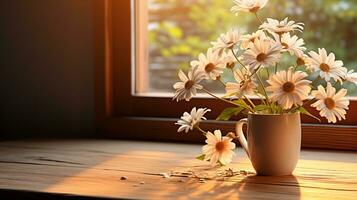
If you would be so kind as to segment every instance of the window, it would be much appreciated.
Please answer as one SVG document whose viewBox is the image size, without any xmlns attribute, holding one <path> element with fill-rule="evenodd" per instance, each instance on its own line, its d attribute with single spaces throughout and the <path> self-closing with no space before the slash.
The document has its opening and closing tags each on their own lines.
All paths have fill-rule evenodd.
<svg viewBox="0 0 357 200">
<path fill-rule="evenodd" d="M 97 66 L 97 90 L 96 94 L 97 100 L 97 117 L 98 127 L 111 137 L 120 138 L 143 139 L 154 139 L 182 141 L 198 141 L 200 134 L 191 134 L 184 137 L 176 134 L 175 120 L 185 111 L 190 110 L 192 106 L 215 108 L 208 118 L 213 119 L 225 107 L 224 103 L 218 102 L 212 99 L 203 97 L 194 99 L 189 104 L 185 102 L 178 103 L 171 101 L 171 96 L 166 94 L 171 90 L 171 83 L 175 82 L 177 66 L 184 67 L 194 55 L 206 48 L 207 42 L 215 39 L 205 39 L 202 46 L 198 43 L 196 52 L 187 51 L 186 47 L 182 47 L 177 50 L 171 48 L 170 53 L 160 47 L 155 47 L 155 42 L 161 45 L 162 41 L 153 40 L 153 34 L 157 34 L 155 20 L 163 20 L 159 18 L 174 12 L 170 11 L 163 12 L 162 8 L 168 9 L 170 4 L 175 5 L 172 9 L 180 9 L 179 13 L 189 14 L 185 9 L 204 9 L 201 5 L 194 7 L 194 3 L 207 2 L 190 0 L 181 1 L 169 0 L 162 1 L 156 0 L 125 0 L 121 1 L 105 0 L 106 1 L 96 0 L 97 5 L 96 39 L 95 43 L 99 48 L 96 54 Z M 352 102 L 347 120 L 336 126 L 325 124 L 315 124 L 314 120 L 303 116 L 303 147 L 346 149 L 356 149 L 357 143 L 357 111 L 357 102 Z M 234 131 L 234 121 L 228 122 L 218 122 L 210 121 L 203 125 L 209 130 L 218 127 L 224 131 Z M 189 34 L 182 30 L 178 30 L 174 23 L 163 25 L 163 33 L 182 38 Z M 231 2 L 228 0 L 212 0 L 214 6 L 220 6 L 226 10 L 224 2 Z M 162 66 L 167 66 L 173 63 L 168 73 Z M 209 8 L 199 12 L 210 13 Z M 154 18 L 152 16 L 155 11 L 158 17 Z M 172 54 L 177 51 L 182 51 L 180 54 Z M 200 30 L 192 28 L 193 33 Z M 283 5 L 291 3 L 281 1 Z M 342 1 L 349 2 L 355 6 L 353 1 Z M 215 38 L 217 33 L 211 33 Z M 165 83 L 159 85 L 159 80 Z M 164 21 L 170 19 L 166 16 Z M 180 41 L 175 45 L 181 45 Z M 196 39 L 186 39 L 191 41 Z M 159 74 L 156 78 L 155 73 Z M 212 27 L 212 24 L 206 26 Z M 253 19 L 247 18 L 248 21 Z"/>
<path fill-rule="evenodd" d="M 136 66 L 138 73 L 136 79 L 136 94 L 153 94 L 168 92 L 172 92 L 172 86 L 177 80 L 177 73 L 178 69 L 188 70 L 190 60 L 196 59 L 200 52 L 205 52 L 210 45 L 210 41 L 214 41 L 220 34 L 233 27 L 249 32 L 255 31 L 260 24 L 253 14 L 247 13 L 241 13 L 238 17 L 229 11 L 234 2 L 230 0 L 208 0 L 204 1 L 198 0 L 141 0 L 136 2 L 136 21 L 137 61 Z M 262 19 L 268 17 L 282 19 L 286 16 L 293 20 L 306 23 L 305 30 L 303 34 L 308 50 L 317 50 L 320 46 L 333 51 L 339 59 L 343 60 L 345 65 L 350 69 L 357 71 L 357 61 L 355 57 L 357 50 L 357 41 L 353 39 L 357 32 L 355 24 L 357 19 L 357 2 L 353 0 L 336 0 L 327 2 L 318 0 L 300 1 L 270 0 L 269 5 L 259 13 Z M 217 92 L 223 92 L 221 85 L 216 82 L 209 82 L 206 86 Z M 357 96 L 357 87 L 353 84 L 347 84 L 351 96 Z M 230 73 L 226 73 L 222 78 L 226 81 L 231 79 Z M 288 66 L 293 62 L 286 62 Z"/>
</svg>

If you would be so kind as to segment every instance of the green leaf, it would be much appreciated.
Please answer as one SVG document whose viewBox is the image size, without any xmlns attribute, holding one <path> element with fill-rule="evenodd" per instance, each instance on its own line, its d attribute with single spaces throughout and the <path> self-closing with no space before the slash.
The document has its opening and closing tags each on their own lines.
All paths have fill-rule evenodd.
<svg viewBox="0 0 357 200">
<path fill-rule="evenodd" d="M 271 107 L 267 105 L 261 104 L 263 105 L 258 105 L 253 109 L 255 112 L 259 112 L 271 109 Z"/>
<path fill-rule="evenodd" d="M 225 96 L 221 96 L 221 98 L 228 98 L 236 95 L 236 94 L 234 91 L 233 93 L 229 93 L 224 95 Z"/>
<path fill-rule="evenodd" d="M 204 154 L 197 156 L 196 159 L 203 161 L 205 157 L 205 154 Z"/>
<path fill-rule="evenodd" d="M 245 109 L 246 108 L 240 107 L 230 107 L 232 108 L 227 108 L 224 110 L 222 112 L 217 118 L 216 120 L 221 121 L 226 121 L 232 118 L 232 117 L 237 115 Z"/>
<path fill-rule="evenodd" d="M 298 110 L 300 113 L 304 114 L 313 118 L 319 121 L 320 122 L 322 121 L 317 117 L 308 112 L 304 107 L 299 107 Z"/>
<path fill-rule="evenodd" d="M 250 106 L 242 99 L 237 100 L 233 101 L 233 103 L 240 107 L 242 107 L 249 110 L 250 108 Z"/>
</svg>

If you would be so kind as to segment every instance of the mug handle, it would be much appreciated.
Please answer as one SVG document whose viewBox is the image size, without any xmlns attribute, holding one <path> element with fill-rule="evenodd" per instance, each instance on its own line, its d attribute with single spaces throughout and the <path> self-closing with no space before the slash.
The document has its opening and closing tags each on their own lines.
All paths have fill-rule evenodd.
<svg viewBox="0 0 357 200">
<path fill-rule="evenodd" d="M 246 118 L 242 119 L 236 124 L 236 131 L 238 135 L 238 139 L 242 147 L 245 151 L 248 157 L 250 158 L 249 150 L 248 149 L 248 144 L 243 132 L 243 125 L 246 124 L 248 125 L 248 119 Z"/>
</svg>

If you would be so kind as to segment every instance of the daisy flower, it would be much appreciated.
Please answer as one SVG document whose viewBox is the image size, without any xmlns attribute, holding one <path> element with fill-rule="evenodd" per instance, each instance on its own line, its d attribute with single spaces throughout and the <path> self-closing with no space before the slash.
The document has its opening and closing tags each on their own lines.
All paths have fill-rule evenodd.
<svg viewBox="0 0 357 200">
<path fill-rule="evenodd" d="M 261 67 L 267 67 L 271 65 L 275 65 L 281 58 L 281 52 L 282 48 L 281 44 L 278 43 L 271 40 L 265 39 L 256 39 L 253 43 L 252 42 L 246 51 L 245 51 L 241 57 L 243 64 L 250 67 L 250 69 L 254 69 L 254 70 Z"/>
<path fill-rule="evenodd" d="M 251 34 L 247 34 L 242 36 L 241 41 L 241 48 L 243 49 L 247 49 L 251 43 L 254 43 L 255 39 L 266 39 L 267 37 L 264 32 L 265 31 L 259 30 Z"/>
<path fill-rule="evenodd" d="M 343 67 L 343 62 L 339 60 L 335 60 L 335 55 L 331 52 L 328 56 L 326 50 L 323 48 L 319 48 L 317 53 L 313 51 L 309 52 L 309 54 L 311 57 L 309 60 L 309 64 L 311 69 L 319 73 L 320 77 L 324 78 L 327 82 L 330 81 L 331 78 L 342 83 L 342 81 L 345 77 L 347 73 L 347 69 Z"/>
<path fill-rule="evenodd" d="M 300 55 L 297 55 L 296 64 L 298 66 L 305 66 L 309 69 L 310 69 L 309 64 L 309 57 L 305 54 L 304 53 Z"/>
<path fill-rule="evenodd" d="M 232 142 L 232 138 L 227 136 L 223 137 L 221 135 L 221 131 L 219 130 L 215 130 L 213 135 L 211 132 L 207 132 L 206 137 L 207 137 L 206 141 L 207 145 L 203 146 L 202 151 L 205 156 L 204 160 L 206 161 L 210 161 L 211 165 L 214 166 L 219 162 L 224 165 L 228 164 L 232 161 L 232 157 L 236 154 L 233 151 L 236 147 L 235 143 Z"/>
<path fill-rule="evenodd" d="M 304 100 L 307 98 L 311 89 L 309 85 L 311 81 L 305 79 L 308 75 L 304 72 L 299 71 L 295 72 L 291 69 L 285 71 L 281 71 L 269 77 L 269 80 L 266 81 L 271 85 L 267 87 L 267 91 L 271 92 L 270 97 L 272 101 L 277 102 L 281 105 L 283 109 L 290 109 L 294 105 L 302 105 Z"/>
<path fill-rule="evenodd" d="M 268 18 L 266 23 L 265 21 L 260 27 L 260 29 L 265 30 L 271 33 L 281 35 L 285 33 L 297 31 L 302 32 L 304 29 L 304 24 L 302 23 L 295 23 L 295 21 L 288 21 L 288 18 L 283 19 L 285 20 L 279 21 L 274 19 Z"/>
<path fill-rule="evenodd" d="M 236 81 L 235 83 L 231 82 L 226 83 L 226 89 L 225 87 L 226 92 L 226 95 L 230 96 L 234 95 L 238 97 L 240 97 L 243 95 L 249 95 L 254 94 L 254 90 L 256 89 L 256 85 L 252 79 L 250 77 L 250 73 L 248 72 L 245 73 L 239 70 L 235 70 L 234 73 L 234 77 Z"/>
<path fill-rule="evenodd" d="M 223 51 L 227 49 L 233 49 L 235 45 L 237 45 L 240 40 L 242 34 L 237 29 L 233 29 L 224 34 L 221 34 L 219 38 L 218 38 L 216 42 L 212 42 L 211 44 L 213 45 L 212 49 L 214 52 L 218 51 L 221 55 Z"/>
<path fill-rule="evenodd" d="M 237 15 L 240 12 L 248 12 L 255 13 L 259 10 L 261 9 L 267 4 L 268 0 L 233 0 L 234 4 L 235 4 L 231 9 L 232 12 Z"/>
<path fill-rule="evenodd" d="M 205 72 L 206 76 L 205 78 L 207 79 L 211 78 L 211 79 L 215 80 L 222 74 L 225 67 L 226 63 L 219 54 L 218 52 L 214 52 L 211 48 L 207 50 L 207 55 L 205 55 L 201 53 L 198 60 L 191 61 L 191 66 L 194 67 L 198 66 L 201 71 Z"/>
<path fill-rule="evenodd" d="M 188 102 L 192 97 L 196 95 L 197 91 L 197 89 L 199 90 L 203 88 L 204 87 L 199 84 L 197 84 L 205 78 L 205 77 L 204 73 L 199 70 L 198 67 L 193 67 L 188 73 L 188 78 L 182 70 L 180 70 L 178 75 L 181 81 L 174 84 L 173 88 L 176 90 L 175 94 L 173 98 L 177 100 L 177 102 L 184 99 Z"/>
<path fill-rule="evenodd" d="M 282 34 L 280 41 L 283 48 L 283 51 L 286 51 L 290 53 L 290 55 L 295 55 L 298 57 L 303 55 L 303 53 L 306 49 L 304 46 L 305 44 L 303 39 L 301 37 L 300 39 L 296 36 L 291 36 L 289 32 L 287 33 Z"/>
<path fill-rule="evenodd" d="M 320 116 L 327 118 L 328 122 L 331 123 L 336 123 L 337 121 L 336 116 L 340 122 L 343 119 L 345 119 L 346 111 L 347 109 L 348 111 L 349 101 L 346 97 L 347 91 L 346 89 L 342 89 L 338 92 L 336 94 L 336 88 L 332 87 L 331 83 L 327 83 L 327 86 L 326 91 L 322 85 L 318 86 L 318 90 L 313 91 L 312 94 L 318 101 L 312 104 L 311 106 L 316 108 L 320 112 Z"/>
<path fill-rule="evenodd" d="M 354 72 L 354 70 L 350 70 L 346 75 L 345 79 L 347 80 L 345 81 L 351 82 L 357 84 L 357 73 Z"/>
<path fill-rule="evenodd" d="M 233 54 L 231 53 L 233 52 L 226 52 L 228 53 L 223 52 L 222 56 L 225 63 L 226 68 L 232 69 L 234 68 L 237 61 Z"/>
<path fill-rule="evenodd" d="M 196 109 L 196 107 L 194 107 L 191 111 L 190 113 L 185 112 L 181 118 L 174 124 L 180 126 L 178 130 L 178 132 L 180 132 L 185 131 L 186 133 L 191 130 L 193 130 L 194 127 L 198 126 L 198 125 L 202 120 L 206 120 L 206 118 L 204 116 L 206 113 L 211 111 L 210 109 L 202 108 Z"/>
</svg>

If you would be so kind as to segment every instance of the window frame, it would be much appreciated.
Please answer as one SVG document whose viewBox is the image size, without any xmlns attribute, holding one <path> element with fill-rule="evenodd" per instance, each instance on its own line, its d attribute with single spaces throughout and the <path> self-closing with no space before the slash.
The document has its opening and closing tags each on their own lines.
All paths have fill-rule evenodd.
<svg viewBox="0 0 357 200">
<path fill-rule="evenodd" d="M 133 47 L 138 48 L 134 41 L 132 30 L 137 34 L 138 29 L 134 27 L 133 22 L 138 19 L 133 19 L 135 8 L 134 0 L 122 0 L 118 1 L 110 0 L 95 0 L 95 31 L 94 44 L 96 50 L 95 55 L 96 68 L 95 71 L 95 77 L 96 127 L 100 137 L 105 137 L 121 139 L 159 140 L 164 141 L 187 142 L 203 142 L 203 136 L 194 133 L 185 135 L 176 134 L 177 128 L 174 123 L 184 112 L 189 110 L 193 107 L 207 107 L 213 110 L 207 117 L 212 119 L 222 110 L 225 108 L 226 104 L 210 98 L 194 98 L 190 103 L 184 102 L 177 103 L 168 97 L 154 97 L 133 95 L 133 90 L 131 86 L 137 84 L 134 80 L 138 73 L 134 68 L 133 64 L 135 64 Z M 324 123 L 318 124 L 312 119 L 302 115 L 302 146 L 306 148 L 318 148 L 352 150 L 357 150 L 357 101 L 352 101 L 350 107 L 346 120 L 336 125 L 332 125 Z M 202 124 L 205 129 L 212 130 L 216 128 L 222 129 L 225 132 L 234 131 L 234 125 L 236 120 L 242 117 L 242 115 L 232 121 L 226 122 L 208 121 Z M 312 113 L 317 114 L 317 112 L 311 109 Z"/>
</svg>

